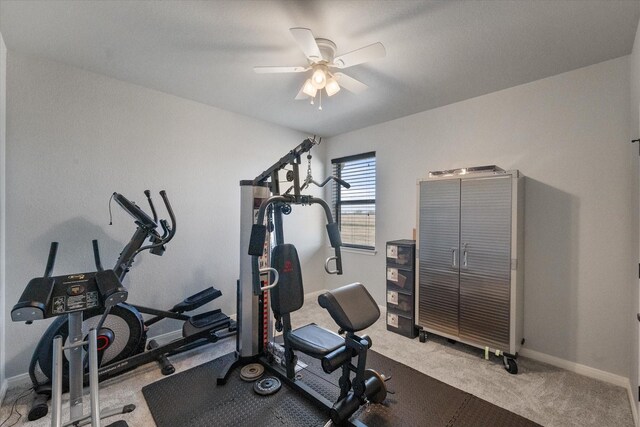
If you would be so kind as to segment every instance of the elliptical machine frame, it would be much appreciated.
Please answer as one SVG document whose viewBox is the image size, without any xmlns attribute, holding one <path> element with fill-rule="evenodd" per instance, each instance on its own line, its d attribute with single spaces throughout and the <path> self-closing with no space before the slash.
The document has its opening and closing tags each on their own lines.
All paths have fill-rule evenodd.
<svg viewBox="0 0 640 427">
<path fill-rule="evenodd" d="M 185 314 L 221 296 L 221 292 L 212 286 L 185 299 L 167 311 L 130 303 L 122 303 L 106 309 L 87 310 L 82 327 L 85 336 L 92 327 L 98 331 L 99 362 L 98 379 L 102 381 L 156 360 L 163 375 L 171 375 L 175 370 L 168 357 L 235 334 L 236 330 L 235 321 L 218 309 L 192 316 Z M 113 199 L 134 218 L 137 227 L 133 235 L 120 254 L 113 271 L 121 282 L 129 271 L 137 255 L 146 250 L 155 255 L 162 256 L 170 240 L 175 236 L 177 224 L 174 213 L 165 191 L 160 192 L 171 222 L 158 218 L 150 191 L 146 189 L 145 194 L 152 212 L 152 218 L 135 204 L 119 193 L 113 193 Z M 60 335 L 66 341 L 69 331 L 67 317 L 58 317 L 50 325 L 36 347 L 29 368 L 29 374 L 35 393 L 28 416 L 29 421 L 39 419 L 48 413 L 48 401 L 51 395 L 51 387 L 54 337 Z M 175 319 L 183 322 L 183 336 L 160 346 L 154 339 L 147 341 L 147 332 L 150 327 L 164 319 Z M 93 240 L 93 248 L 96 271 L 103 271 L 97 240 Z M 129 336 L 126 342 L 121 341 L 112 329 L 126 328 Z M 68 361 L 63 358 L 64 376 L 68 378 Z M 152 316 L 145 320 L 141 314 Z M 162 227 L 162 235 L 157 231 L 158 227 Z M 88 371 L 83 379 L 88 382 Z"/>
</svg>

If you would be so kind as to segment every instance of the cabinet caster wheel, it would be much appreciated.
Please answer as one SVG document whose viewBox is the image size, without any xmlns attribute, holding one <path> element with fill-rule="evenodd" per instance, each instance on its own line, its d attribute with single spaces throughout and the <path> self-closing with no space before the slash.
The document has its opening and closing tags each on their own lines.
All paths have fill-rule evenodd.
<svg viewBox="0 0 640 427">
<path fill-rule="evenodd" d="M 512 358 L 504 358 L 503 361 L 504 366 L 506 371 L 514 375 L 518 373 L 518 369 L 516 361 Z"/>
<path fill-rule="evenodd" d="M 419 333 L 419 342 L 424 343 L 425 343 L 427 339 L 427 335 L 426 331 L 422 330 Z"/>
</svg>

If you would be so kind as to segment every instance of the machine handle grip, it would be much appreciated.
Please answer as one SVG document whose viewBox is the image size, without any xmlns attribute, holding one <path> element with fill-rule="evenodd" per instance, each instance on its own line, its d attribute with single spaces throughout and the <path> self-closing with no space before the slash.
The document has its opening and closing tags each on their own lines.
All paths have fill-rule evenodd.
<svg viewBox="0 0 640 427">
<path fill-rule="evenodd" d="M 51 242 L 50 250 L 49 253 L 47 263 L 43 277 L 51 277 L 51 276 L 55 262 L 55 260 L 59 243 L 57 242 Z"/>
<path fill-rule="evenodd" d="M 171 226 L 169 234 L 167 238 L 163 240 L 163 244 L 168 243 L 174 236 L 176 232 L 177 223 L 176 218 L 169 200 L 165 190 L 161 190 L 159 194 L 162 198 L 170 218 L 171 222 Z"/>
<path fill-rule="evenodd" d="M 306 187 L 310 184 L 308 183 L 312 183 L 319 187 L 324 187 L 329 181 L 333 180 L 342 186 L 348 189 L 350 188 L 350 184 L 343 180 L 335 176 L 328 176 L 323 182 L 319 183 L 316 181 L 312 179 L 308 178 L 305 182 L 305 183 L 301 189 L 307 188 Z"/>
<path fill-rule="evenodd" d="M 254 224 L 252 227 L 249 245 L 248 254 L 254 256 L 261 256 L 263 253 L 267 230 L 266 226 L 263 224 Z"/>
<path fill-rule="evenodd" d="M 333 179 L 342 186 L 348 189 L 351 187 L 350 184 L 340 178 L 333 176 L 332 177 Z"/>
<path fill-rule="evenodd" d="M 145 196 L 146 196 L 152 212 L 154 222 L 158 223 L 158 216 L 151 198 L 151 193 L 148 189 L 144 191 Z"/>
<path fill-rule="evenodd" d="M 326 272 L 329 274 L 340 274 L 339 268 L 337 266 L 338 260 L 338 256 L 331 256 L 326 259 L 324 267 Z M 333 260 L 337 261 L 336 262 L 336 269 L 334 270 L 330 270 L 329 265 L 329 263 Z"/>
<path fill-rule="evenodd" d="M 163 239 L 167 238 L 170 232 L 170 226 L 169 226 L 167 221 L 163 219 L 159 221 L 159 222 L 163 230 L 163 235 L 159 238 Z"/>
<path fill-rule="evenodd" d="M 104 270 L 102 265 L 101 262 L 99 250 L 98 241 L 97 239 L 93 239 L 92 242 L 94 256 L 94 260 L 97 272 L 98 271 L 102 271 Z"/>
<path fill-rule="evenodd" d="M 273 288 L 278 284 L 279 280 L 279 275 L 278 271 L 274 268 L 270 267 L 265 267 L 267 268 L 259 269 L 260 273 L 271 272 L 273 273 L 275 277 L 273 282 L 269 285 L 262 287 L 260 287 L 260 291 L 265 291 Z"/>
</svg>

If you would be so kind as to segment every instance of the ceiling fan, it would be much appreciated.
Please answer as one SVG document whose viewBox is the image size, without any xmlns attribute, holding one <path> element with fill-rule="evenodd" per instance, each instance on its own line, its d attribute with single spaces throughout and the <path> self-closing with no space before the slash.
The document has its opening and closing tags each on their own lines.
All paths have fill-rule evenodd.
<svg viewBox="0 0 640 427">
<path fill-rule="evenodd" d="M 305 82 L 294 99 L 299 100 L 311 98 L 312 105 L 317 94 L 321 97 L 319 109 L 322 109 L 321 102 L 323 88 L 328 96 L 333 96 L 342 88 L 357 94 L 367 89 L 367 85 L 341 72 L 334 72 L 335 69 L 343 69 L 379 58 L 385 57 L 386 51 L 383 45 L 379 42 L 336 56 L 336 44 L 330 40 L 322 38 L 315 38 L 310 28 L 290 28 L 291 33 L 310 63 L 305 66 L 258 66 L 253 68 L 256 73 L 301 73 L 312 70 L 312 74 Z"/>
</svg>

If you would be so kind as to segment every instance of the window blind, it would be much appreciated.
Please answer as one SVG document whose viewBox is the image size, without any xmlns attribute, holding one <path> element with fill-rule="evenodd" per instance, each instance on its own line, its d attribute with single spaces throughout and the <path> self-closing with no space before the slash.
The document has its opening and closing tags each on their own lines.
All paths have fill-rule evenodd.
<svg viewBox="0 0 640 427">
<path fill-rule="evenodd" d="M 351 188 L 347 189 L 334 182 L 332 194 L 332 204 L 334 216 L 340 228 L 343 246 L 366 249 L 375 249 L 376 164 L 375 151 L 358 155 L 345 157 L 332 160 L 333 174 L 350 184 Z"/>
</svg>

